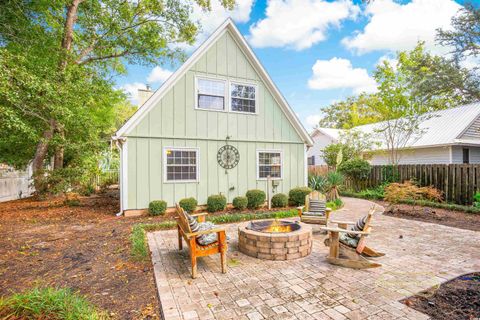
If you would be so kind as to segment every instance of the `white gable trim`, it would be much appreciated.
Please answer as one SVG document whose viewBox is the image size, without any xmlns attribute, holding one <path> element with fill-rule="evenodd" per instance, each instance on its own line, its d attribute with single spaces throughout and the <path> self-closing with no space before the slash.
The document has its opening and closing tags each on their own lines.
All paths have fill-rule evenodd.
<svg viewBox="0 0 480 320">
<path fill-rule="evenodd" d="M 270 91 L 277 102 L 299 135 L 308 146 L 313 146 L 313 141 L 289 105 L 255 55 L 231 19 L 227 18 L 213 33 L 187 60 L 184 64 L 167 79 L 163 84 L 135 113 L 116 133 L 112 138 L 115 140 L 130 133 L 132 129 L 136 127 L 141 121 L 164 96 L 170 88 L 172 88 L 176 83 L 225 32 L 229 30 L 237 44 L 242 50 L 252 64 L 254 68 L 259 74 L 265 84 Z"/>
</svg>

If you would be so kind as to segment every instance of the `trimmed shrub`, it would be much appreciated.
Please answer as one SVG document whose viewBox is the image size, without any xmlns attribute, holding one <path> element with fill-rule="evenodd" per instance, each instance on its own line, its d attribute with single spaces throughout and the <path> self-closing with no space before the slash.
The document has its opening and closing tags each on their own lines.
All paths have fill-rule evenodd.
<svg viewBox="0 0 480 320">
<path fill-rule="evenodd" d="M 234 208 L 241 210 L 247 209 L 248 201 L 247 197 L 242 196 L 238 196 L 234 198 L 232 202 Z"/>
<path fill-rule="evenodd" d="M 312 189 L 311 189 L 307 187 L 298 187 L 291 189 L 289 192 L 289 201 L 294 205 L 300 206 L 305 204 L 305 198 L 308 194 L 312 192 Z"/>
<path fill-rule="evenodd" d="M 389 202 L 396 203 L 401 201 L 410 200 L 425 200 L 439 202 L 443 201 L 443 196 L 441 191 L 433 187 L 420 187 L 416 185 L 411 181 L 406 181 L 403 183 L 392 183 L 385 187 L 385 200 Z"/>
<path fill-rule="evenodd" d="M 372 168 L 370 164 L 366 160 L 358 158 L 354 158 L 341 163 L 338 167 L 337 170 L 341 173 L 352 179 L 352 180 L 357 191 L 360 190 L 360 182 L 366 180 L 369 176 Z"/>
<path fill-rule="evenodd" d="M 248 201 L 247 207 L 251 209 L 256 209 L 260 207 L 264 204 L 266 199 L 266 195 L 264 191 L 257 189 L 251 189 L 253 190 L 248 190 L 246 194 L 246 199 L 247 197 Z"/>
<path fill-rule="evenodd" d="M 195 198 L 191 197 L 189 198 L 185 198 L 180 200 L 179 202 L 179 206 L 185 210 L 186 212 L 190 213 L 195 211 L 198 204 L 197 200 Z"/>
<path fill-rule="evenodd" d="M 161 200 L 155 200 L 150 202 L 148 210 L 149 214 L 155 216 L 159 215 L 163 215 L 165 212 L 167 207 L 167 203 L 165 201 Z"/>
<path fill-rule="evenodd" d="M 212 212 L 222 211 L 225 210 L 227 202 L 226 198 L 224 195 L 218 194 L 220 195 L 212 195 L 208 197 L 207 202 L 207 211 Z"/>
<path fill-rule="evenodd" d="M 278 193 L 273 196 L 271 200 L 272 207 L 278 208 L 285 207 L 288 205 L 288 197 L 287 195 L 282 193 Z"/>
</svg>

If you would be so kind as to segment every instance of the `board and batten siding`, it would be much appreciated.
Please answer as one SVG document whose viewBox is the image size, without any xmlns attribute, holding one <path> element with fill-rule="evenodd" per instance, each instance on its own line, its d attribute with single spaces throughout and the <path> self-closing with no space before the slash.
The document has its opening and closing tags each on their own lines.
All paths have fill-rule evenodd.
<svg viewBox="0 0 480 320">
<path fill-rule="evenodd" d="M 248 189 L 258 188 L 266 190 L 266 181 L 256 180 L 256 151 L 260 149 L 274 149 L 283 151 L 283 177 L 276 192 L 288 192 L 292 187 L 305 185 L 305 144 L 255 70 L 227 30 L 195 64 L 168 90 L 159 103 L 146 114 L 137 126 L 127 134 L 127 155 L 128 159 L 127 180 L 127 209 L 142 209 L 148 207 L 148 203 L 153 200 L 165 200 L 171 207 L 183 197 L 195 197 L 201 205 L 206 203 L 207 196 L 221 192 L 226 195 L 229 203 L 236 195 L 244 195 Z M 248 114 L 195 109 L 195 76 L 202 76 L 256 84 L 259 97 L 257 114 Z M 186 182 L 164 183 L 163 147 L 186 147 L 199 148 L 199 182 Z M 240 154 L 240 162 L 236 167 L 226 172 L 217 162 L 217 150 L 225 144 L 228 135 L 228 143 L 236 147 Z M 228 109 L 228 98 L 226 104 Z"/>
</svg>

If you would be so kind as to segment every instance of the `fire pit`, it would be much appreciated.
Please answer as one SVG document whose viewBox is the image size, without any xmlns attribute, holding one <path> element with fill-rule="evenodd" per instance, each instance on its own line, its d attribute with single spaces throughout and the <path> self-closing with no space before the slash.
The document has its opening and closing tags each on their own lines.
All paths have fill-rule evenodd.
<svg viewBox="0 0 480 320">
<path fill-rule="evenodd" d="M 283 220 L 262 220 L 260 221 L 250 222 L 239 227 L 238 232 L 238 239 L 239 250 L 243 253 L 250 256 L 262 259 L 275 260 L 288 260 L 295 259 L 307 256 L 311 253 L 312 243 L 312 230 L 310 226 L 298 222 Z"/>
</svg>

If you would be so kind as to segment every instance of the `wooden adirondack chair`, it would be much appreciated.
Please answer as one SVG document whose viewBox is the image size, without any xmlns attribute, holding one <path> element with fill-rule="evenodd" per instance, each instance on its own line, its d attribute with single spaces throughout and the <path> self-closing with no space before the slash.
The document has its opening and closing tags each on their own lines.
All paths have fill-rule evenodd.
<svg viewBox="0 0 480 320">
<path fill-rule="evenodd" d="M 311 205 L 310 207 L 311 200 L 324 201 L 326 204 L 326 199 L 325 195 L 315 190 L 308 194 L 305 198 L 305 206 L 297 207 L 299 217 L 303 223 L 324 225 L 326 226 L 328 221 L 332 210 L 326 206 L 324 211 L 315 212 L 311 211 Z"/>
<path fill-rule="evenodd" d="M 322 229 L 328 231 L 330 237 L 325 240 L 325 245 L 330 247 L 329 255 L 327 257 L 327 261 L 332 264 L 351 268 L 360 269 L 377 267 L 381 267 L 381 264 L 370 261 L 365 257 L 380 257 L 385 255 L 366 246 L 366 239 L 372 230 L 371 221 L 375 210 L 373 206 L 368 213 L 363 231 L 356 231 L 348 230 L 348 225 L 353 225 L 357 222 L 337 221 L 329 221 L 331 224 L 335 223 L 339 226 L 337 228 L 331 227 L 322 227 Z M 358 234 L 360 237 L 356 248 L 351 247 L 339 241 L 339 233 Z"/>
<path fill-rule="evenodd" d="M 176 211 L 178 216 L 176 218 L 177 222 L 178 240 L 179 250 L 183 249 L 182 237 L 185 241 L 190 249 L 190 255 L 192 271 L 192 278 L 197 278 L 197 262 L 196 264 L 197 257 L 207 256 L 220 253 L 221 268 L 222 273 L 226 273 L 226 261 L 227 243 L 226 232 L 224 228 L 217 228 L 204 231 L 192 232 L 186 215 L 183 209 L 176 203 Z M 196 237 L 203 234 L 208 234 L 211 233 L 217 233 L 218 241 L 208 245 L 204 246 L 197 243 Z M 191 214 L 191 216 L 196 217 L 198 222 L 205 222 L 205 216 L 207 213 Z"/>
</svg>

